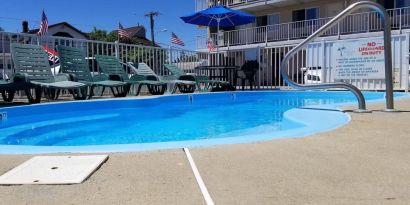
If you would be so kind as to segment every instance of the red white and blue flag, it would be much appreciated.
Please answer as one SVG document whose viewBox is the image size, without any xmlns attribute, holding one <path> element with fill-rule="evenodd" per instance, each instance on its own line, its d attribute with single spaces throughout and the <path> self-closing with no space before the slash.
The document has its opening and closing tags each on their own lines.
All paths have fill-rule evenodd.
<svg viewBox="0 0 410 205">
<path fill-rule="evenodd" d="M 43 9 L 42 14 L 42 16 L 40 25 L 39 30 L 37 34 L 37 35 L 41 36 L 47 33 L 48 29 L 48 20 L 46 15 Z"/>
<path fill-rule="evenodd" d="M 43 48 L 46 52 L 48 55 L 48 60 L 54 64 L 59 63 L 59 56 L 58 52 L 51 48 L 46 45 L 44 45 Z"/>
<path fill-rule="evenodd" d="M 176 44 L 181 46 L 185 46 L 184 42 L 179 38 L 178 38 L 176 34 L 172 32 L 171 37 L 171 43 Z"/>
<path fill-rule="evenodd" d="M 121 24 L 122 23 L 119 23 L 118 36 L 121 38 L 129 38 L 129 34 L 128 33 Z"/>
</svg>

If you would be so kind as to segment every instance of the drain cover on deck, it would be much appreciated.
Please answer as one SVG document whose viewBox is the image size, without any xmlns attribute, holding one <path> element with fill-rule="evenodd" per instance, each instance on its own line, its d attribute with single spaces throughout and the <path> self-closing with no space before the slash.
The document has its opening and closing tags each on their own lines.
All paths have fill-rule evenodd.
<svg viewBox="0 0 410 205">
<path fill-rule="evenodd" d="M 108 155 L 88 155 L 86 156 L 38 156 L 34 157 L 8 172 L 0 176 L 0 185 L 25 184 L 74 184 L 81 183 L 97 169 L 108 159 Z"/>
</svg>

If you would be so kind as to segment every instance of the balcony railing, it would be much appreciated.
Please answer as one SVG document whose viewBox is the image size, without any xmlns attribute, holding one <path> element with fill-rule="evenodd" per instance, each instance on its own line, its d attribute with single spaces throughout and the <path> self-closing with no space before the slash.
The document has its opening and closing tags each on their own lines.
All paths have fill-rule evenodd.
<svg viewBox="0 0 410 205">
<path fill-rule="evenodd" d="M 219 1 L 220 5 L 222 5 L 228 7 L 232 7 L 245 5 L 255 3 L 262 2 L 266 2 L 270 0 L 268 0 L 196 0 L 196 11 L 204 10 L 205 9 L 218 4 L 218 1 Z"/>
<path fill-rule="evenodd" d="M 221 32 L 219 40 L 217 40 L 217 33 L 212 33 L 209 37 L 205 36 L 201 36 L 197 38 L 197 48 L 200 49 L 207 48 L 208 39 L 211 38 L 214 43 L 220 47 L 225 47 L 261 43 L 301 39 L 305 38 L 314 32 L 329 21 L 333 17 L 324 18 L 272 25 Z M 374 32 L 383 30 L 383 24 L 381 19 L 376 12 L 365 12 L 350 15 L 344 20 L 323 34 L 323 36 L 336 36 L 359 33 Z M 410 29 L 410 7 L 405 8 L 391 9 L 387 11 L 390 17 L 391 25 L 394 30 Z"/>
</svg>

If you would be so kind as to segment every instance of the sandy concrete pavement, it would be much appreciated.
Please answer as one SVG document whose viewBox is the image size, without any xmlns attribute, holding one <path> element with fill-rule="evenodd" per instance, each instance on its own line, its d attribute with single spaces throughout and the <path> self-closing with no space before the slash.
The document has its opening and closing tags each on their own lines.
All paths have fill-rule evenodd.
<svg viewBox="0 0 410 205">
<path fill-rule="evenodd" d="M 316 134 L 305 138 L 285 139 L 250 144 L 226 145 L 204 148 L 193 148 L 191 152 L 215 204 L 410 204 L 410 100 L 397 101 L 397 108 L 407 112 L 393 113 L 374 112 L 370 114 L 359 114 L 351 113 L 352 123 L 330 132 Z M 79 185 L 39 186 L 0 186 L 0 204 L 205 204 L 188 162 L 182 150 L 162 150 L 160 151 L 129 153 L 111 153 L 108 161 L 84 183 Z M 32 156 L 0 155 L 0 174 L 4 173 Z M 380 109 L 382 105 L 371 105 L 371 109 Z"/>
</svg>

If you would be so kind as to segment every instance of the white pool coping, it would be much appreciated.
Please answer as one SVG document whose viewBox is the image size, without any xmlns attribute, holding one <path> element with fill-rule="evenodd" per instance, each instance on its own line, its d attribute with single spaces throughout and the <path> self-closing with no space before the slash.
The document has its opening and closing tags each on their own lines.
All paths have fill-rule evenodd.
<svg viewBox="0 0 410 205">
<path fill-rule="evenodd" d="M 57 153 L 98 153 L 127 152 L 142 151 L 168 149 L 175 149 L 214 146 L 224 144 L 232 144 L 251 143 L 265 141 L 274 139 L 293 138 L 297 138 L 304 137 L 318 133 L 331 131 L 340 127 L 350 122 L 351 118 L 347 113 L 343 112 L 340 108 L 342 106 L 354 105 L 355 102 L 330 104 L 291 109 L 284 113 L 284 119 L 295 121 L 306 126 L 303 127 L 279 131 L 269 134 L 255 134 L 233 137 L 206 139 L 178 141 L 166 142 L 145 143 L 125 144 L 96 145 L 74 146 L 43 146 L 21 145 L 0 145 L 0 154 L 34 154 Z M 403 96 L 395 97 L 395 100 L 410 98 L 410 95 L 404 94 Z M 385 101 L 382 99 L 366 101 L 369 103 L 378 103 Z M 133 98 L 125 99 L 103 99 L 106 100 L 140 100 Z M 304 91 L 270 91 L 273 92 L 306 92 Z M 163 97 L 161 96 L 141 98 L 144 99 L 149 99 Z M 26 105 L 29 106 L 43 106 L 48 104 L 42 104 L 40 105 Z M 56 102 L 59 103 L 76 103 L 71 101 L 69 102 Z M 91 101 L 81 101 L 77 103 L 93 102 Z M 255 91 L 258 92 L 271 92 L 269 91 Z M 236 93 L 234 92 L 223 92 L 226 93 Z M 322 91 L 325 92 L 334 92 L 332 91 Z M 183 96 L 188 94 L 179 94 Z"/>
</svg>

